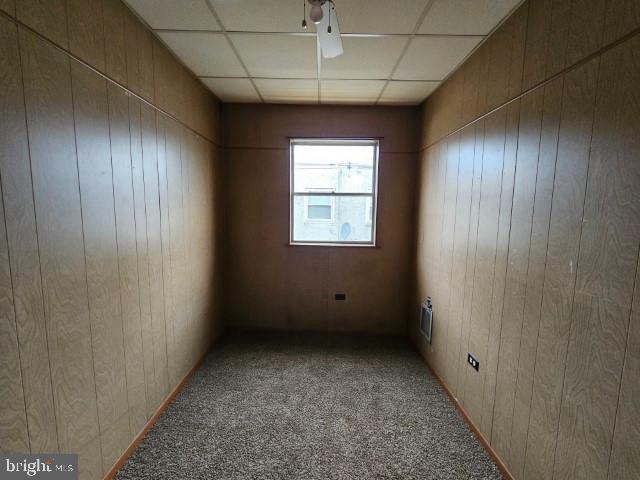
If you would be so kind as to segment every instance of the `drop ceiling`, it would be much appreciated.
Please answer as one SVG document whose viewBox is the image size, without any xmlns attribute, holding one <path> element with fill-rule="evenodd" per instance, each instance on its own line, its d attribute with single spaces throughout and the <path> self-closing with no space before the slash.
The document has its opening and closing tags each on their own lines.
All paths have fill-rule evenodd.
<svg viewBox="0 0 640 480">
<path fill-rule="evenodd" d="M 344 55 L 326 60 L 319 55 L 313 22 L 308 31 L 302 30 L 303 0 L 126 0 L 130 7 L 204 84 L 225 102 L 417 105 L 430 95 L 445 78 L 453 72 L 484 39 L 499 24 L 517 7 L 521 0 L 334 0 L 343 41 Z"/>
</svg>

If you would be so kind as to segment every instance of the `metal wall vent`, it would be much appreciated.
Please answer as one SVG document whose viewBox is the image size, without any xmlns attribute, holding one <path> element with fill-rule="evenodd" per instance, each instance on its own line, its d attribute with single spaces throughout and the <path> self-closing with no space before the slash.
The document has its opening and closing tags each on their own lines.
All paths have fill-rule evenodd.
<svg viewBox="0 0 640 480">
<path fill-rule="evenodd" d="M 432 332 L 433 312 L 433 308 L 432 304 L 431 297 L 427 297 L 427 299 L 422 303 L 420 313 L 420 331 L 421 333 L 430 344 L 431 342 Z"/>
</svg>

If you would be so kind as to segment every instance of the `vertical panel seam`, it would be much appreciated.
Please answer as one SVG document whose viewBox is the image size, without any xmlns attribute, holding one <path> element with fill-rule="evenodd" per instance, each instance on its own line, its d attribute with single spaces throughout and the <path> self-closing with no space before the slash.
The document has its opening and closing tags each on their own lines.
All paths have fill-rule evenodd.
<svg viewBox="0 0 640 480">
<path fill-rule="evenodd" d="M 142 355 L 142 361 L 145 402 L 145 419 L 147 415 L 149 399 L 147 393 L 143 341 L 142 312 L 141 295 L 140 297 L 141 285 L 139 267 L 140 266 L 138 244 L 138 231 L 136 210 L 135 191 L 133 173 L 133 156 L 131 146 L 132 139 L 130 98 L 127 94 L 127 121 L 129 132 L 129 165 L 131 173 L 131 188 L 133 203 L 133 211 L 136 258 L 136 279 L 138 287 L 137 296 L 138 311 L 139 317 L 138 317 L 140 329 L 140 347 Z"/>
<path fill-rule="evenodd" d="M 155 156 L 157 160 L 156 164 L 158 192 L 158 203 L 160 227 L 160 255 L 162 275 L 163 311 L 165 339 L 165 352 L 167 384 L 169 389 L 171 385 L 171 381 L 169 377 L 169 353 L 167 331 L 167 301 L 165 289 L 164 254 L 164 245 L 162 231 L 162 208 L 160 182 L 160 164 L 159 155 Z M 165 179 L 166 177 L 166 128 L 162 129 L 163 134 L 165 173 Z M 156 150 L 158 153 L 158 133 L 159 127 L 157 112 L 154 116 L 156 120 Z"/>
<path fill-rule="evenodd" d="M 180 199 L 181 203 L 183 240 L 182 242 L 183 258 L 183 267 L 186 266 L 187 258 L 187 240 L 189 237 L 188 232 L 184 229 L 188 229 L 187 222 L 185 219 L 185 199 L 184 184 L 185 180 L 184 175 L 184 162 L 188 160 L 183 157 L 183 142 L 186 141 L 184 136 L 185 132 L 181 128 L 180 135 L 180 179 L 181 195 Z M 188 313 L 190 308 L 188 294 L 190 289 L 188 284 L 183 298 L 184 302 L 184 310 Z M 184 335 L 184 330 L 188 328 L 187 323 L 190 318 L 183 316 L 182 327 L 183 331 L 180 333 Z M 183 268 L 183 281 L 187 279 L 190 273 Z M 183 364 L 180 369 L 184 368 Z"/>
<path fill-rule="evenodd" d="M 636 266 L 634 278 L 631 302 L 631 306 L 628 317 L 627 326 L 627 332 L 625 342 L 625 349 L 622 366 L 619 377 L 619 383 L 615 414 L 614 415 L 614 427 L 611 436 L 611 446 L 609 452 L 609 459 L 607 463 L 607 479 L 610 478 L 613 455 L 615 436 L 616 427 L 618 423 L 618 414 L 622 397 L 621 393 L 622 391 L 623 377 L 628 356 L 630 332 L 631 326 L 631 320 L 634 312 L 634 308 L 633 302 L 635 295 L 639 293 L 636 288 L 637 287 L 638 271 L 640 267 L 640 243 L 636 256 Z"/>
<path fill-rule="evenodd" d="M 460 135 L 457 142 L 457 158 L 456 189 L 456 193 L 454 209 L 454 222 L 452 236 L 453 244 L 450 258 L 449 285 L 449 298 L 447 308 L 450 316 L 452 297 L 451 280 L 453 276 L 453 262 L 455 250 L 455 244 L 456 232 L 458 220 L 457 209 L 459 189 L 460 175 Z M 446 363 L 449 356 L 449 332 L 451 328 L 451 317 L 449 317 L 449 321 L 447 323 L 445 346 L 445 361 Z M 465 276 L 466 274 L 466 265 L 465 267 Z"/>
<path fill-rule="evenodd" d="M 104 65 L 104 70 L 106 74 L 108 69 L 107 62 L 107 46 L 106 25 L 105 27 L 106 21 L 106 17 L 104 9 L 104 3 L 102 0 L 100 3 L 100 7 L 102 14 L 102 37 Z M 115 214 L 115 191 L 114 193 L 114 216 Z M 108 91 L 108 84 L 107 89 Z M 125 42 L 126 45 L 126 39 Z M 126 64 L 126 59 L 125 62 Z M 113 179 L 113 174 L 112 177 Z"/>
<path fill-rule="evenodd" d="M 109 149 L 111 169 L 111 175 L 113 207 L 116 248 L 116 265 L 118 273 L 118 289 L 120 308 L 121 329 L 123 334 L 122 341 L 123 355 L 125 363 L 125 369 L 124 374 L 127 399 L 127 414 L 130 406 L 128 380 L 126 373 L 126 367 L 128 364 L 125 343 L 126 334 L 125 329 L 125 322 L 123 310 L 121 281 L 120 258 L 120 251 L 118 237 L 118 220 L 116 212 L 115 183 L 113 163 L 113 154 L 111 128 L 110 105 L 110 98 L 108 86 L 105 81 L 107 97 L 107 121 L 109 137 Z M 128 413 L 129 428 L 130 436 L 132 433 L 130 416 Z"/>
<path fill-rule="evenodd" d="M 527 45 L 529 37 L 529 24 L 531 13 L 532 8 L 533 10 L 533 1 L 529 1 L 526 11 L 526 17 L 524 23 L 524 35 L 523 44 L 522 61 L 522 65 L 520 81 L 520 90 L 524 89 L 525 81 L 525 76 L 527 53 Z"/>
<path fill-rule="evenodd" d="M 520 119 L 520 108 L 518 108 L 518 130 L 516 136 L 516 144 L 513 179 L 511 194 L 511 203 L 509 221 L 509 230 L 506 255 L 505 278 L 505 290 L 506 288 L 506 274 L 508 271 L 508 262 L 510 247 L 510 237 L 512 222 L 513 200 L 515 188 L 515 180 L 518 166 L 517 155 L 519 147 Z M 489 441 L 492 442 L 493 434 L 493 428 L 495 417 L 495 396 L 498 382 L 497 375 L 500 360 L 502 325 L 504 311 L 502 307 L 499 315 L 500 323 L 498 329 L 498 347 L 495 371 L 496 373 L 496 379 L 494 384 L 493 403 L 491 407 L 491 423 L 489 437 Z M 507 151 L 506 149 L 507 145 L 509 118 L 508 108 L 505 114 L 503 154 L 500 195 L 500 209 L 502 202 L 502 195 L 504 176 L 504 168 Z M 498 228 L 496 234 L 496 245 L 494 261 L 494 277 L 495 275 L 495 265 L 497 257 L 497 247 L 499 228 L 499 221 L 500 211 L 498 214 Z M 490 321 L 487 345 L 491 336 L 492 323 Z M 490 315 L 493 308 L 493 281 L 492 284 L 491 308 Z M 485 375 L 485 381 L 483 385 L 483 400 L 484 398 L 484 390 L 486 386 L 486 373 Z M 504 307 L 504 293 L 503 295 L 502 302 Z"/>
<path fill-rule="evenodd" d="M 96 420 L 98 427 L 98 433 L 97 437 L 101 455 L 100 462 L 104 471 L 102 444 L 100 433 L 102 429 L 100 424 L 99 403 L 97 389 L 97 381 L 95 363 L 95 355 L 93 341 L 93 331 L 90 296 L 89 292 L 88 277 L 86 242 L 84 227 L 84 214 L 82 202 L 82 192 L 79 168 L 79 159 L 78 152 L 75 108 L 76 108 L 74 92 L 73 91 L 73 77 L 71 60 L 66 58 L 69 68 L 71 103 L 71 107 L 74 135 L 74 144 L 78 185 L 79 202 L 81 226 L 83 249 L 85 286 L 87 298 L 87 309 L 89 323 L 90 339 L 92 361 L 94 390 L 96 401 Z"/>
<path fill-rule="evenodd" d="M 486 123 L 483 123 L 481 136 L 482 138 L 482 143 L 481 147 L 482 151 L 480 159 L 480 169 L 478 197 L 475 231 L 475 241 L 473 247 L 473 262 L 471 276 L 470 295 L 471 295 L 469 308 L 472 310 L 475 290 L 475 276 L 477 261 L 477 253 L 478 235 L 480 220 L 480 208 L 482 197 L 482 187 L 484 175 L 484 150 L 486 135 Z M 478 147 L 478 132 L 475 132 L 474 139 L 474 176 L 475 174 L 476 150 Z M 468 349 L 471 327 L 471 312 L 470 310 L 468 329 L 465 349 Z M 465 266 L 465 287 L 466 287 L 467 271 L 466 266 L 468 266 L 469 252 L 469 248 L 467 248 L 467 254 Z M 466 382 L 467 376 L 463 370 L 463 391 L 466 391 Z M 462 331 L 466 315 L 463 307 L 463 317 L 460 328 L 462 336 Z M 470 223 L 469 230 L 470 235 L 473 227 Z M 464 298 L 466 299 L 467 292 L 465 288 Z M 458 385 L 461 378 L 457 378 Z M 473 197 L 470 203 L 473 204 Z M 458 348 L 458 355 L 461 353 Z"/>
<path fill-rule="evenodd" d="M 441 268 L 442 264 L 442 252 L 443 236 L 445 216 L 442 212 L 445 206 L 446 193 L 447 175 L 449 166 L 444 158 L 444 174 L 442 178 L 444 181 L 440 184 L 443 185 L 441 199 L 442 197 L 440 212 L 441 219 L 440 222 L 439 234 L 438 257 L 438 268 Z M 442 147 L 439 150 L 439 155 L 441 155 Z M 447 155 L 448 153 L 448 145 L 444 144 L 447 148 Z M 439 163 L 443 163 L 442 158 Z M 439 369 L 443 366 L 438 365 Z"/>
<path fill-rule="evenodd" d="M 141 104 L 140 113 L 140 134 L 141 156 L 141 169 L 143 192 L 143 199 L 145 219 L 145 235 L 147 280 L 149 311 L 149 315 L 151 326 L 151 342 L 153 377 L 154 397 L 157 393 L 156 374 L 155 341 L 153 319 L 153 313 L 151 303 L 151 287 L 149 249 L 149 243 L 148 238 L 149 234 L 146 196 L 145 165 L 144 129 L 145 129 L 142 121 L 143 107 Z M 156 397 L 152 399 L 152 407 L 155 408 Z M 148 412 L 145 412 L 145 413 L 148 418 Z"/>
<path fill-rule="evenodd" d="M 464 267 L 465 269 L 463 283 L 463 302 L 462 317 L 460 321 L 459 334 L 459 342 L 462 342 L 464 319 L 464 299 L 466 295 L 466 288 L 468 271 L 467 270 L 469 255 L 469 237 L 471 233 L 472 222 L 471 213 L 473 206 L 473 195 L 475 179 L 476 141 L 476 129 L 474 126 L 473 133 L 473 137 L 474 145 L 473 156 L 471 159 L 471 188 L 469 202 L 469 207 L 467 213 L 467 240 L 465 243 L 465 255 Z M 457 387 L 462 389 L 462 397 L 464 398 L 466 391 L 466 376 L 461 387 L 459 383 L 459 379 L 457 379 Z M 480 165 L 481 168 L 480 179 L 482 174 L 482 161 Z M 457 358 L 459 358 L 459 349 L 458 347 Z M 456 367 L 454 363 L 454 368 Z"/>
<path fill-rule="evenodd" d="M 571 21 L 567 27 L 567 37 L 564 43 L 563 61 L 562 66 L 563 64 L 563 69 L 566 68 L 569 49 L 568 47 L 571 34 L 572 30 L 573 23 Z M 570 18 L 572 17 L 571 12 L 572 14 L 574 4 L 574 0 L 569 0 L 569 5 L 568 9 Z M 566 1 L 568 0 L 563 0 Z"/>
<path fill-rule="evenodd" d="M 44 323 L 43 327 L 47 351 L 47 362 L 49 369 L 49 379 L 51 390 L 51 399 L 53 408 L 54 422 L 57 448 L 60 449 L 60 442 L 58 428 L 56 403 L 53 385 L 50 350 L 48 335 L 48 324 L 47 320 L 48 316 L 45 301 L 43 286 L 43 278 L 41 256 L 39 241 L 37 214 L 33 174 L 29 128 L 28 123 L 28 114 L 26 100 L 26 90 L 24 78 L 24 68 L 22 62 L 22 48 L 20 40 L 20 28 L 16 26 L 18 49 L 18 55 L 20 63 L 20 77 L 23 93 L 24 123 L 27 141 L 27 150 L 29 166 L 29 176 L 31 184 L 31 194 L 33 203 L 34 225 L 38 259 L 38 269 L 40 277 L 40 291 L 42 311 Z M 31 433 L 29 433 L 30 440 L 31 442 Z"/>
<path fill-rule="evenodd" d="M 553 207 L 553 202 L 555 191 L 555 183 L 559 142 L 560 136 L 559 132 L 560 126 L 560 121 L 563 105 L 564 95 L 561 94 L 559 109 L 559 116 L 557 124 L 557 133 L 553 175 L 552 188 L 549 211 L 547 222 L 547 236 L 545 252 L 545 260 L 543 272 L 543 280 L 541 296 L 540 297 L 538 318 L 541 319 L 542 311 L 542 307 L 544 296 L 544 286 L 546 278 L 546 271 L 551 223 L 551 215 Z M 530 404 L 532 406 L 533 394 L 535 387 L 535 376 L 538 354 L 540 328 L 539 327 L 536 342 L 536 349 L 532 372 L 532 386 L 530 398 Z M 525 445 L 524 464 L 524 474 L 526 479 L 526 469 L 529 439 L 529 432 L 532 416 L 530 408 L 527 430 L 527 436 Z M 563 77 L 561 93 L 564 91 L 564 79 Z M 543 108 L 543 118 L 544 116 L 544 106 Z"/>
<path fill-rule="evenodd" d="M 534 184 L 534 188 L 531 213 L 530 217 L 531 221 L 530 227 L 527 266 L 525 276 L 525 284 L 522 309 L 522 320 L 519 345 L 517 352 L 518 361 L 516 367 L 516 375 L 514 385 L 514 393 L 511 418 L 511 430 L 510 435 L 511 441 L 510 445 L 513 445 L 513 436 L 514 432 L 513 425 L 513 418 L 515 414 L 515 408 L 517 396 L 520 368 L 519 368 L 521 356 L 522 348 L 523 333 L 526 321 L 525 316 L 527 301 L 526 301 L 529 288 L 529 270 L 531 262 L 531 246 L 536 208 L 535 210 L 536 202 L 535 201 L 538 190 L 538 182 L 540 167 L 540 151 L 542 135 L 542 128 L 544 113 L 545 96 L 546 93 L 543 89 L 540 110 L 539 132 L 538 141 L 536 169 Z"/>
<path fill-rule="evenodd" d="M 571 309 L 569 320 L 569 328 L 567 336 L 565 356 L 564 359 L 564 366 L 562 379 L 563 383 L 561 392 L 559 413 L 558 416 L 558 426 L 556 433 L 554 456 L 552 464 L 554 469 L 552 479 L 556 478 L 557 467 L 556 462 L 556 458 L 558 450 L 558 440 L 561 428 L 562 412 L 564 404 L 567 361 L 569 354 L 569 348 L 571 336 L 571 331 L 573 328 L 573 314 L 575 303 L 575 298 L 578 279 L 580 254 L 581 250 L 585 207 L 588 194 L 589 177 L 589 173 L 591 161 L 591 152 L 593 136 L 593 131 L 595 122 L 598 94 L 598 86 L 600 73 L 601 57 L 599 57 L 595 78 L 595 91 L 593 101 L 593 110 L 590 133 L 589 144 L 589 152 L 587 158 L 586 178 L 584 183 L 585 187 L 580 224 L 580 231 L 578 241 L 578 249 L 576 259 L 575 272 L 573 282 Z"/>
<path fill-rule="evenodd" d="M 15 296 L 11 263 L 11 257 L 9 245 L 8 233 L 6 219 L 6 211 L 4 201 L 2 201 L 2 207 L 3 221 L 5 229 L 5 239 L 7 247 L 7 256 L 9 272 L 9 279 L 11 288 L 12 308 L 14 315 L 13 322 L 15 334 L 15 344 L 18 357 L 18 365 L 20 372 L 22 395 L 24 410 L 24 414 L 26 430 L 27 444 L 29 448 L 29 451 L 32 451 L 29 429 L 29 422 L 27 412 L 26 393 L 25 395 L 23 368 L 22 367 L 22 360 L 18 332 Z M 4 198 L 2 184 L 2 175 L 0 172 L 0 198 Z"/>
</svg>

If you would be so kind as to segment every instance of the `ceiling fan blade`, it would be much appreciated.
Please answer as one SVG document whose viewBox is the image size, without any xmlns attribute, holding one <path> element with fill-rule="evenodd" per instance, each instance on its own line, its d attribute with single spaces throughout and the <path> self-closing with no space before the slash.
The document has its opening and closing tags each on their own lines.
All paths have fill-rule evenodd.
<svg viewBox="0 0 640 480">
<path fill-rule="evenodd" d="M 343 50 L 338 20 L 335 9 L 332 5 L 330 1 L 328 1 L 322 5 L 323 13 L 323 18 L 316 28 L 323 58 L 333 58 L 342 54 Z M 331 33 L 328 33 L 329 21 L 329 16 L 330 17 Z"/>
</svg>

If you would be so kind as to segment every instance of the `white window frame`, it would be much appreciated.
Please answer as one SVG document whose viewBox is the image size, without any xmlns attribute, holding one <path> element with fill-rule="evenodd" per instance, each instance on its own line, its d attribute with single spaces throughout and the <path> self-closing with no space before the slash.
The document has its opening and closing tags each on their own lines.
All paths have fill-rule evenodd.
<svg viewBox="0 0 640 480">
<path fill-rule="evenodd" d="M 370 247 L 376 247 L 378 184 L 379 150 L 379 138 L 290 138 L 290 178 L 289 245 L 339 246 Z M 294 164 L 294 145 L 366 145 L 374 147 L 372 175 L 372 193 L 339 193 L 330 190 L 319 192 L 296 192 L 294 188 Z M 296 196 L 332 196 L 332 223 L 335 217 L 335 197 L 366 197 L 371 198 L 373 213 L 371 221 L 371 241 L 322 241 L 316 240 L 312 241 L 294 240 L 294 200 Z M 305 221 L 324 223 L 329 223 L 329 220 L 307 219 L 308 202 L 305 198 L 304 206 L 305 212 Z"/>
</svg>

